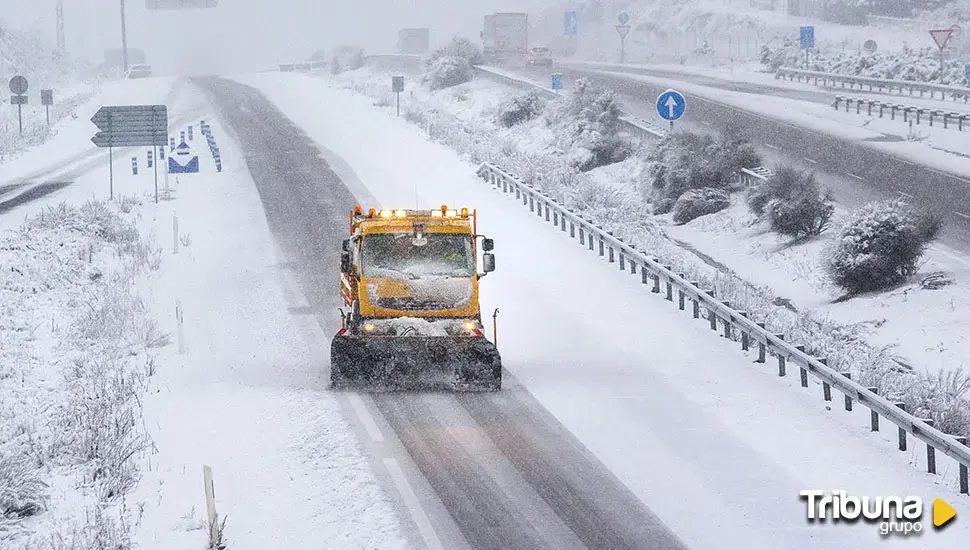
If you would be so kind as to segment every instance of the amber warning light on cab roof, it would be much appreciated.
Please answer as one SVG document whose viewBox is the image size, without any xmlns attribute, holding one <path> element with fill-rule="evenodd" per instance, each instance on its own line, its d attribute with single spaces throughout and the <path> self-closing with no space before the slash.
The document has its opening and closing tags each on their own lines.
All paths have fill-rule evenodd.
<svg viewBox="0 0 970 550">
<path fill-rule="evenodd" d="M 371 218 L 379 217 L 382 218 L 403 218 L 411 216 L 452 217 L 469 218 L 469 210 L 466 206 L 460 209 L 449 209 L 446 205 L 442 205 L 440 209 L 424 210 L 397 209 L 383 208 L 379 210 L 374 208 L 369 209 L 366 217 Z M 364 216 L 362 208 L 359 205 L 354 207 L 354 216 Z"/>
</svg>

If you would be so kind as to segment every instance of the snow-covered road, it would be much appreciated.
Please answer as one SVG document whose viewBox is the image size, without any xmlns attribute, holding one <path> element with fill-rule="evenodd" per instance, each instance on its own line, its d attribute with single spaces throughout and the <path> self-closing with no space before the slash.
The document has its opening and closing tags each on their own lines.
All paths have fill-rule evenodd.
<svg viewBox="0 0 970 550">
<path fill-rule="evenodd" d="M 240 79 L 259 88 L 312 139 L 342 159 L 341 174 L 352 188 L 363 186 L 387 207 L 411 206 L 415 202 L 475 207 L 481 215 L 481 231 L 497 240 L 498 270 L 483 281 L 483 310 L 499 307 L 499 344 L 507 370 L 643 502 L 691 548 L 710 548 L 911 547 L 912 540 L 881 540 L 873 526 L 808 526 L 797 491 L 809 488 L 844 488 L 857 494 L 945 496 L 966 513 L 967 503 L 909 462 L 912 456 L 895 452 L 890 431 L 874 436 L 867 433 L 867 412 L 846 413 L 826 410 L 817 386 L 802 391 L 791 378 L 779 380 L 770 369 L 757 367 L 701 324 L 673 312 L 670 305 L 642 290 L 638 277 L 622 276 L 556 231 L 478 181 L 470 167 L 445 148 L 429 143 L 406 124 L 371 108 L 369 100 L 330 88 L 325 81 L 294 75 L 265 74 Z M 942 533 L 924 533 L 923 540 L 935 548 L 958 548 L 965 542 L 969 528 L 958 523 Z M 468 511 L 445 500 L 452 516 Z M 949 471 L 945 487 L 952 487 L 954 471 Z"/>
</svg>

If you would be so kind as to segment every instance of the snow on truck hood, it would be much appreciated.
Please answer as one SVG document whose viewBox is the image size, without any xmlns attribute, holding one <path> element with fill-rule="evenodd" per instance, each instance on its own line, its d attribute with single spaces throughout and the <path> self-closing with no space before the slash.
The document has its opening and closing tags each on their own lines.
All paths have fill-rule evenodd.
<svg viewBox="0 0 970 550">
<path fill-rule="evenodd" d="M 368 278 L 365 285 L 369 303 L 377 306 L 398 309 L 407 309 L 399 306 L 405 303 L 412 303 L 416 306 L 438 309 L 451 309 L 466 306 L 471 301 L 474 289 L 472 277 L 458 277 L 435 276 L 413 279 L 385 278 Z"/>
</svg>

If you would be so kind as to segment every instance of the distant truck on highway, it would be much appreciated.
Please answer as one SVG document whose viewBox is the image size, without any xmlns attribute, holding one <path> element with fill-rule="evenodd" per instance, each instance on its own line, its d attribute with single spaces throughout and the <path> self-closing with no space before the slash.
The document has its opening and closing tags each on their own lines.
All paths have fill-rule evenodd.
<svg viewBox="0 0 970 550">
<path fill-rule="evenodd" d="M 422 55 L 428 53 L 430 41 L 428 28 L 414 28 L 412 29 L 403 29 L 399 30 L 397 46 L 398 52 L 402 54 L 415 54 Z"/>
<path fill-rule="evenodd" d="M 529 54 L 528 43 L 528 15 L 524 13 L 495 13 L 484 16 L 484 27 L 481 35 L 483 42 L 483 53 L 486 63 L 499 64 L 506 64 L 511 63 L 517 65 L 522 64 Z"/>
</svg>

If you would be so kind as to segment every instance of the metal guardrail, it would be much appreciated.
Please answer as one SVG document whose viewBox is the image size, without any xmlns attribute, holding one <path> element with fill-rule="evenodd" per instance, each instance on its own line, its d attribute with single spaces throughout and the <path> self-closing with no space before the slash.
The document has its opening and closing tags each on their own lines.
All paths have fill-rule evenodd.
<svg viewBox="0 0 970 550">
<path fill-rule="evenodd" d="M 808 374 L 822 381 L 824 401 L 832 401 L 832 388 L 843 394 L 845 410 L 851 411 L 856 401 L 871 410 L 870 431 L 879 431 L 879 420 L 884 417 L 898 427 L 898 449 L 906 452 L 908 445 L 907 434 L 926 444 L 927 472 L 937 473 L 936 451 L 940 452 L 956 461 L 959 467 L 959 489 L 962 494 L 970 494 L 968 486 L 968 470 L 970 466 L 970 448 L 965 437 L 945 434 L 934 428 L 931 419 L 918 418 L 906 412 L 904 403 L 890 401 L 878 395 L 875 387 L 866 387 L 852 380 L 849 373 L 837 371 L 828 366 L 825 359 L 809 355 L 803 346 L 786 341 L 785 336 L 768 331 L 765 324 L 751 319 L 748 312 L 735 310 L 729 302 L 716 299 L 714 290 L 702 289 L 697 281 L 689 281 L 684 274 L 676 273 L 659 258 L 649 256 L 589 219 L 546 196 L 538 189 L 523 182 L 500 166 L 485 161 L 477 171 L 478 176 L 504 194 L 511 194 L 532 212 L 576 238 L 591 251 L 598 249 L 599 257 L 607 257 L 610 263 L 619 263 L 620 270 L 635 274 L 639 266 L 642 284 L 652 283 L 652 293 L 665 295 L 666 300 L 673 302 L 676 289 L 679 310 L 685 310 L 687 300 L 691 302 L 693 318 L 701 318 L 700 309 L 706 309 L 711 329 L 716 331 L 720 323 L 725 338 L 734 339 L 735 332 L 739 333 L 742 351 L 749 351 L 752 345 L 758 345 L 758 363 L 766 363 L 768 352 L 776 357 L 779 376 L 786 376 L 788 365 L 793 364 L 799 368 L 801 387 L 808 388 Z M 767 168 L 743 169 L 739 177 L 763 181 L 772 173 Z"/>
<path fill-rule="evenodd" d="M 926 92 L 934 99 L 938 93 L 941 99 L 946 99 L 948 94 L 953 101 L 961 99 L 966 103 L 970 100 L 970 88 L 955 86 L 949 86 L 912 81 L 872 78 L 787 68 L 781 68 L 775 73 L 775 78 L 808 82 L 823 86 L 833 86 L 839 83 L 843 89 L 848 85 L 849 89 L 865 90 L 889 93 L 897 92 L 903 96 L 905 91 L 911 96 L 918 92 L 920 97 L 925 97 Z"/>
<path fill-rule="evenodd" d="M 935 118 L 942 119 L 944 129 L 948 129 L 951 119 L 956 121 L 958 130 L 963 131 L 965 125 L 970 124 L 970 114 L 916 106 L 899 104 L 862 98 L 855 98 L 838 95 L 832 104 L 837 111 L 842 103 L 845 107 L 845 112 L 849 112 L 851 104 L 854 102 L 856 114 L 861 114 L 864 105 L 868 116 L 873 116 L 873 109 L 877 109 L 879 118 L 883 118 L 885 111 L 889 111 L 891 120 L 895 120 L 897 111 L 902 113 L 904 122 L 908 122 L 913 114 L 916 124 L 921 124 L 924 118 L 929 120 L 929 126 L 933 127 Z"/>
</svg>

